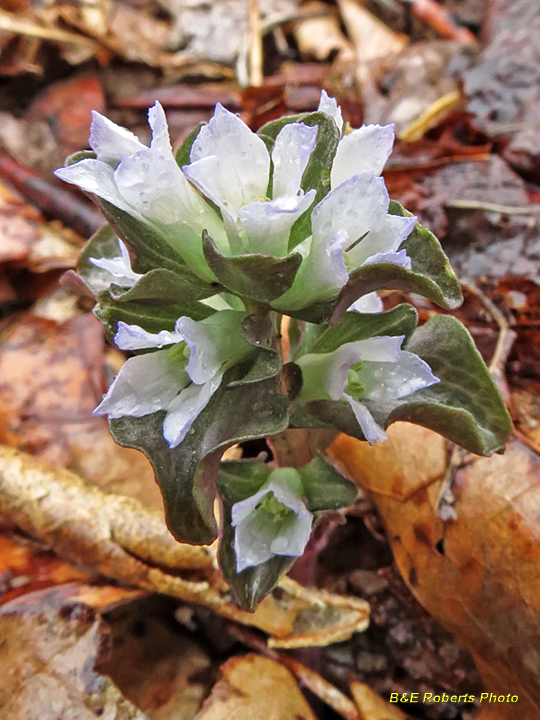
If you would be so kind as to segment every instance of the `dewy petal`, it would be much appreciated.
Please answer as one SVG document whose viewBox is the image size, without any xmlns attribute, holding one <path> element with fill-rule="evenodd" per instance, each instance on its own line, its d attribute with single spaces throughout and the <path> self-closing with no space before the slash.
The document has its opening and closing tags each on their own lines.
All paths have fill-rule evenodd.
<svg viewBox="0 0 540 720">
<path fill-rule="evenodd" d="M 87 158 L 65 168 L 58 169 L 53 173 L 60 179 L 77 186 L 82 190 L 93 194 L 105 200 L 118 208 L 127 212 L 138 219 L 142 219 L 140 213 L 130 206 L 119 192 L 114 179 L 114 172 L 111 166 L 104 162 Z"/>
<path fill-rule="evenodd" d="M 226 203 L 238 210 L 241 205 L 249 203 L 266 195 L 270 166 L 270 158 L 265 143 L 236 115 L 228 111 L 218 103 L 214 115 L 206 126 L 202 127 L 191 149 L 190 157 L 192 165 L 205 158 L 216 156 L 219 161 L 217 168 L 219 175 L 218 185 L 220 190 L 219 204 Z"/>
<path fill-rule="evenodd" d="M 384 126 L 376 125 L 364 126 L 343 137 L 338 146 L 331 170 L 331 188 L 335 189 L 348 179 L 362 172 L 367 171 L 380 175 L 388 158 L 391 153 L 394 141 L 394 124 Z"/>
<path fill-rule="evenodd" d="M 333 237 L 337 231 L 345 231 L 351 244 L 358 240 L 372 229 L 379 220 L 381 216 L 386 214 L 389 206 L 389 197 L 383 179 L 376 176 L 369 172 L 364 172 L 349 179 L 338 188 L 330 192 L 314 209 L 312 215 L 312 225 L 314 242 L 324 242 Z"/>
<path fill-rule="evenodd" d="M 95 414 L 101 415 L 106 414 L 113 419 L 125 416 L 140 417 L 167 408 L 178 393 L 190 381 L 182 367 L 170 361 L 167 350 L 162 350 L 157 352 L 130 358 L 124 364 L 98 407 L 94 410 Z"/>
<path fill-rule="evenodd" d="M 90 138 L 89 142 L 90 146 L 94 151 L 98 160 L 116 166 L 122 157 L 131 155 L 145 148 L 145 147 L 133 133 L 126 129 L 116 124 L 96 111 L 92 111 L 92 122 L 90 128 Z"/>
<path fill-rule="evenodd" d="M 403 260 L 408 257 L 404 250 L 402 255 L 392 258 L 391 254 L 396 254 L 403 241 L 410 235 L 416 223 L 416 216 L 405 217 L 383 214 L 370 231 L 348 254 L 349 264 L 353 267 L 358 267 L 369 262 L 392 262 L 410 268 L 410 261 Z M 382 255 L 388 255 L 390 259 L 382 260 L 372 260 L 373 257 L 378 257 Z"/>
<path fill-rule="evenodd" d="M 363 314 L 366 313 L 378 313 L 383 311 L 384 307 L 381 299 L 376 292 L 372 292 L 361 297 L 353 303 L 351 305 L 348 310 Z"/>
<path fill-rule="evenodd" d="M 330 98 L 324 89 L 323 89 L 321 93 L 320 103 L 319 101 L 318 111 L 323 112 L 331 116 L 334 120 L 341 135 L 343 131 L 343 119 L 341 109 L 334 98 Z"/>
<path fill-rule="evenodd" d="M 296 195 L 300 189 L 302 177 L 306 168 L 316 143 L 318 129 L 317 125 L 310 127 L 302 123 L 289 123 L 283 127 L 277 136 L 272 152 L 272 159 L 274 168 L 273 177 L 273 197 L 276 198 L 282 195 Z"/>
<path fill-rule="evenodd" d="M 336 401 L 342 397 L 348 380 L 348 371 L 352 366 L 360 361 L 377 361 L 381 363 L 395 363 L 401 355 L 401 345 L 405 336 L 392 337 L 388 336 L 380 336 L 344 344 L 330 353 L 307 354 L 296 360 L 302 371 L 304 383 L 299 397 L 305 402 L 318 399 L 330 399 Z"/>
<path fill-rule="evenodd" d="M 134 272 L 131 268 L 131 263 L 128 250 L 122 240 L 118 238 L 118 244 L 120 251 L 120 256 L 104 258 L 88 258 L 88 261 L 95 266 L 107 272 L 112 276 L 109 282 L 102 285 L 104 290 L 113 283 L 126 287 L 132 287 L 144 275 Z"/>
<path fill-rule="evenodd" d="M 349 403 L 357 421 L 367 441 L 371 444 L 386 440 L 387 436 L 383 428 L 376 422 L 368 408 L 363 404 L 346 395 L 342 397 Z"/>
<path fill-rule="evenodd" d="M 315 198 L 316 192 L 313 188 L 305 194 L 287 196 L 283 195 L 269 202 L 254 202 L 243 206 L 239 211 L 239 218 L 246 233 L 247 237 L 245 248 L 248 252 L 285 257 L 288 253 L 288 245 L 291 228 L 296 221 L 311 205 Z"/>
<path fill-rule="evenodd" d="M 397 363 L 402 353 L 401 348 L 405 335 L 400 336 L 377 336 L 346 344 L 341 347 L 354 346 L 355 351 L 359 354 L 359 359 L 363 361 L 387 363 Z"/>
<path fill-rule="evenodd" d="M 223 374 L 218 374 L 202 385 L 191 384 L 180 392 L 170 404 L 163 425 L 163 434 L 171 449 L 180 444 L 184 439 L 195 420 L 208 404 L 221 382 Z"/>
<path fill-rule="evenodd" d="M 245 312 L 230 310 L 224 310 L 218 312 L 202 321 L 195 321 L 188 317 L 180 317 L 176 324 L 176 330 L 184 339 L 190 349 L 190 355 L 186 370 L 192 381 L 197 384 L 205 383 L 221 371 L 244 358 L 254 350 L 243 338 L 240 331 L 241 323 L 245 316 Z"/>
<path fill-rule="evenodd" d="M 237 571 L 240 572 L 246 568 L 258 565 L 276 555 L 297 556 L 302 554 L 310 536 L 313 517 L 302 501 L 293 494 L 287 487 L 275 482 L 271 482 L 256 494 L 235 504 L 232 509 L 232 525 L 236 528 L 235 537 L 235 552 L 237 560 Z M 257 504 L 269 493 L 273 493 L 276 499 L 294 513 L 283 520 L 273 519 L 269 513 L 256 509 Z"/>
<path fill-rule="evenodd" d="M 172 157 L 165 157 L 158 154 L 149 149 L 144 149 L 133 155 L 122 160 L 114 174 L 114 179 L 123 198 L 132 206 L 138 208 L 142 215 L 151 220 L 165 224 L 170 224 L 180 221 L 186 210 L 185 194 L 187 189 L 182 186 L 186 181 L 181 171 Z"/>
<path fill-rule="evenodd" d="M 160 348 L 183 341 L 182 335 L 176 332 L 172 332 L 163 330 L 156 334 L 150 333 L 139 326 L 126 324 L 125 322 L 119 321 L 117 327 L 117 331 L 114 338 L 114 342 L 120 349 L 129 351 L 152 348 Z"/>
<path fill-rule="evenodd" d="M 167 157 L 172 154 L 172 150 L 166 117 L 163 108 L 157 100 L 154 106 L 149 109 L 148 114 L 149 124 L 152 130 L 152 138 L 150 148 L 152 151 Z"/>
<path fill-rule="evenodd" d="M 376 404 L 384 408 L 395 401 L 439 382 L 438 378 L 434 376 L 428 364 L 416 355 L 407 351 L 402 351 L 400 357 L 397 362 L 367 362 L 359 373 L 362 381 L 365 381 L 366 388 L 364 398 L 368 404 Z"/>
</svg>

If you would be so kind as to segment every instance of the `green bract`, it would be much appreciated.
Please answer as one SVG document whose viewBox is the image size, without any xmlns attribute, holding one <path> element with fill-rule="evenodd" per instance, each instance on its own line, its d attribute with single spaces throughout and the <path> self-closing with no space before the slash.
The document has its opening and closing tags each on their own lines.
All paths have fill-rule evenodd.
<svg viewBox="0 0 540 720">
<path fill-rule="evenodd" d="M 220 536 L 219 561 L 243 608 L 252 609 L 304 551 L 317 516 L 355 502 L 355 487 L 314 451 L 323 448 L 322 436 L 341 431 L 373 443 L 386 439 L 386 426 L 399 419 L 428 426 L 475 453 L 500 452 L 512 427 L 506 408 L 466 329 L 451 316 L 435 316 L 419 328 L 415 309 L 406 303 L 384 312 L 375 291 L 382 288 L 418 292 L 444 308 L 456 308 L 462 300 L 459 285 L 436 238 L 395 201 L 390 201 L 381 172 L 393 146 L 393 126 L 369 125 L 344 135 L 340 109 L 323 91 L 318 112 L 275 120 L 254 133 L 239 118 L 218 105 L 209 123 L 197 126 L 174 157 L 163 110 L 158 102 L 148 113 L 153 139 L 147 148 L 131 133 L 95 113 L 90 136 L 92 151 L 74 155 L 56 175 L 90 193 L 110 223 L 90 240 L 80 257 L 76 282 L 96 299 L 96 314 L 117 346 L 131 353 L 95 412 L 108 415 L 113 436 L 121 444 L 140 449 L 151 461 L 164 497 L 168 526 L 180 541 L 205 544 Z M 277 453 L 271 464 L 260 460 L 219 463 L 224 450 L 234 444 L 267 436 Z M 294 447 L 293 430 L 304 429 L 311 438 L 311 461 L 301 465 L 306 449 L 282 464 L 280 447 Z M 291 360 L 284 363 L 280 328 L 287 326 Z M 220 527 L 215 517 L 215 497 L 221 502 Z"/>
</svg>

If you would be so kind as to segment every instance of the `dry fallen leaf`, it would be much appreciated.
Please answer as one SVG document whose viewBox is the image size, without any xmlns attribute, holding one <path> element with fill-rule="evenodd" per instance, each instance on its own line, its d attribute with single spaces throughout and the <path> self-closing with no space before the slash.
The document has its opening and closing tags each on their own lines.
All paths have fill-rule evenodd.
<svg viewBox="0 0 540 720">
<path fill-rule="evenodd" d="M 227 587 L 216 570 L 214 552 L 207 548 L 177 543 L 167 530 L 161 513 L 146 507 L 133 498 L 105 493 L 96 487 L 87 485 L 75 474 L 63 469 L 54 469 L 34 458 L 10 448 L 0 447 L 0 514 L 5 525 L 17 528 L 53 549 L 63 558 L 123 583 L 206 606 L 226 618 L 259 628 L 270 635 L 268 645 L 274 647 L 299 647 L 320 646 L 344 640 L 367 627 L 370 607 L 362 600 L 304 588 L 287 578 L 283 579 L 280 588 L 266 598 L 254 613 L 241 612 L 233 603 Z"/>
<path fill-rule="evenodd" d="M 147 716 L 125 699 L 109 679 L 97 673 L 94 668 L 107 651 L 108 637 L 106 625 L 90 607 L 76 600 L 65 600 L 64 587 L 31 593 L 0 607 L 0 676 L 2 680 L 0 688 L 0 712 L 3 720 L 57 720 L 61 719 L 94 720 L 99 717 L 115 720 L 148 720 Z"/>
<path fill-rule="evenodd" d="M 272 660 L 253 654 L 249 654 L 240 658 L 232 658 L 221 667 L 222 678 L 214 687 L 210 696 L 205 702 L 195 720 L 232 720 L 232 718 L 255 720 L 317 720 L 290 672 L 280 664 Z"/>
<path fill-rule="evenodd" d="M 409 716 L 403 713 L 398 707 L 387 702 L 371 689 L 368 685 L 358 682 L 351 683 L 351 691 L 355 703 L 360 713 L 361 720 L 408 720 Z"/>
<path fill-rule="evenodd" d="M 4 443 L 29 451 L 55 465 L 72 469 L 91 482 L 106 488 L 137 497 L 150 507 L 161 508 L 162 502 L 150 464 L 141 453 L 117 445 L 110 435 L 106 419 L 93 416 L 92 412 L 99 402 L 103 391 L 104 340 L 102 327 L 91 314 L 79 316 L 62 323 L 27 314 L 19 317 L 7 329 L 0 340 L 0 437 Z"/>
<path fill-rule="evenodd" d="M 505 454 L 486 458 L 468 456 L 458 465 L 449 467 L 445 440 L 427 429 L 397 422 L 389 431 L 389 441 L 372 447 L 344 436 L 338 437 L 331 449 L 331 456 L 368 491 L 382 516 L 398 567 L 413 593 L 432 615 L 457 636 L 460 642 L 473 656 L 489 693 L 519 695 L 518 704 L 484 704 L 479 717 L 483 720 L 507 720 L 540 716 L 540 574 L 538 570 L 540 555 L 540 464 L 538 454 L 515 439 L 510 443 Z M 441 491 L 446 502 L 443 511 L 449 517 L 455 513 L 457 519 L 444 522 L 438 514 Z M 453 501 L 444 491 L 448 476 L 452 481 Z"/>
</svg>

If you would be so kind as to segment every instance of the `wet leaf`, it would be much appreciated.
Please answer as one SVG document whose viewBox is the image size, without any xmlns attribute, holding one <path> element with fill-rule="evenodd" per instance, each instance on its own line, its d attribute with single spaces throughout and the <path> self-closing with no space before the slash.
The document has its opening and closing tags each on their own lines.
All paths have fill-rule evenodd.
<svg viewBox="0 0 540 720">
<path fill-rule="evenodd" d="M 217 683 L 198 716 L 198 720 L 229 720 L 233 717 L 246 718 L 253 720 L 283 720 L 287 718 L 298 720 L 315 720 L 315 717 L 291 673 L 284 667 L 275 661 L 252 654 L 239 658 L 232 658 L 221 667 L 222 679 Z"/>
<path fill-rule="evenodd" d="M 60 717 L 92 718 L 100 715 L 115 720 L 146 720 L 147 716 L 124 698 L 113 683 L 95 670 L 95 666 L 105 655 L 107 644 L 107 627 L 90 607 L 75 601 L 66 603 L 60 591 L 49 590 L 29 594 L 0 607 L 0 643 L 3 649 L 0 659 L 0 669 L 3 679 L 0 695 L 0 710 L 5 720 L 55 720 Z"/>
<path fill-rule="evenodd" d="M 341 435 L 331 448 L 331 455 L 347 473 L 367 490 L 382 516 L 398 567 L 413 593 L 429 612 L 456 635 L 461 644 L 472 654 L 489 693 L 519 695 L 519 703 L 484 707 L 481 717 L 487 720 L 510 720 L 517 716 L 536 717 L 540 711 L 540 672 L 538 623 L 540 588 L 537 569 L 540 550 L 537 518 L 540 504 L 537 454 L 518 441 L 511 441 L 506 454 L 483 458 L 466 457 L 464 462 L 449 465 L 444 440 L 426 429 L 399 422 L 389 430 L 389 441 L 372 447 Z M 446 477 L 452 478 L 451 497 L 444 495 L 443 516 L 456 518 L 444 522 L 438 511 Z"/>
</svg>

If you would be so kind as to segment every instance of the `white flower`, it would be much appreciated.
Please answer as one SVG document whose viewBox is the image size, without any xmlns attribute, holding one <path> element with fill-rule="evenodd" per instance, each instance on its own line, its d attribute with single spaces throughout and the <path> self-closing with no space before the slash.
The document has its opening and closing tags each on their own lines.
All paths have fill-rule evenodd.
<svg viewBox="0 0 540 720">
<path fill-rule="evenodd" d="M 152 129 L 152 140 L 149 148 L 142 144 L 135 135 L 94 111 L 89 143 L 96 155 L 95 159 L 83 159 L 74 164 L 56 171 L 59 178 L 101 198 L 149 226 L 175 249 L 191 269 L 205 279 L 214 279 L 206 263 L 202 250 L 202 232 L 206 229 L 219 246 L 226 242 L 224 227 L 218 215 L 190 184 L 176 163 L 171 147 L 165 115 L 160 103 L 149 110 L 149 123 Z"/>
<path fill-rule="evenodd" d="M 240 325 L 246 314 L 226 309 L 200 322 L 184 317 L 178 318 L 174 332 L 163 330 L 156 334 L 150 333 L 138 326 L 119 322 L 114 342 L 123 350 L 159 349 L 154 352 L 129 358 L 122 367 L 99 406 L 94 410 L 95 414 L 106 414 L 112 419 L 128 416 L 139 417 L 162 410 L 166 411 L 163 427 L 163 434 L 170 447 L 174 448 L 182 442 L 194 421 L 206 406 L 221 383 L 225 370 L 252 353 L 252 348 L 240 335 Z"/>
<path fill-rule="evenodd" d="M 186 177 L 220 208 L 227 230 L 230 254 L 236 255 L 245 252 L 258 253 L 280 257 L 287 256 L 290 232 L 294 222 L 314 203 L 315 189 L 304 193 L 300 186 L 302 177 L 316 143 L 318 128 L 305 125 L 301 122 L 286 124 L 277 136 L 271 157 L 263 140 L 249 129 L 239 117 L 229 112 L 218 103 L 213 117 L 200 131 L 191 149 L 190 164 L 182 168 Z M 271 164 L 273 167 L 273 177 L 269 188 Z"/>
<path fill-rule="evenodd" d="M 301 480 L 298 471 L 291 468 L 278 468 L 270 473 L 268 481 L 263 488 L 252 496 L 232 506 L 232 525 L 235 529 L 235 552 L 238 572 L 260 564 L 276 556 L 301 556 L 311 535 L 313 515 L 309 512 L 301 498 L 302 492 Z"/>
<path fill-rule="evenodd" d="M 371 263 L 389 263 L 410 269 L 411 261 L 405 250 L 398 250 L 401 244 L 413 230 L 417 218 L 388 215 L 390 199 L 383 179 L 379 176 L 392 149 L 394 136 L 393 126 L 368 125 L 355 130 L 341 139 L 331 168 L 331 190 L 313 210 L 311 217 L 313 234 L 296 248 L 305 258 L 291 288 L 272 304 L 278 310 L 298 310 L 312 303 L 335 297 L 346 283 L 352 270 Z M 341 112 L 334 100 L 323 92 L 319 109 L 332 116 L 340 129 L 342 126 Z"/>
<path fill-rule="evenodd" d="M 105 272 L 98 274 L 92 275 L 92 286 L 94 291 L 99 292 L 109 288 L 112 283 L 126 288 L 134 286 L 143 275 L 133 271 L 128 250 L 122 240 L 118 238 L 118 244 L 120 255 L 104 258 L 88 258 L 88 262 Z"/>
<path fill-rule="evenodd" d="M 380 423 L 384 423 L 393 409 L 399 405 L 401 399 L 439 382 L 427 364 L 415 354 L 400 349 L 405 336 L 380 336 L 344 344 L 332 353 L 307 354 L 296 361 L 301 366 L 304 382 L 299 399 L 305 402 L 322 399 L 348 402 L 367 441 L 372 444 L 387 437 Z"/>
<path fill-rule="evenodd" d="M 382 312 L 384 308 L 382 300 L 376 292 L 372 292 L 363 296 L 354 302 L 347 310 L 359 313 L 377 313 Z"/>
</svg>

